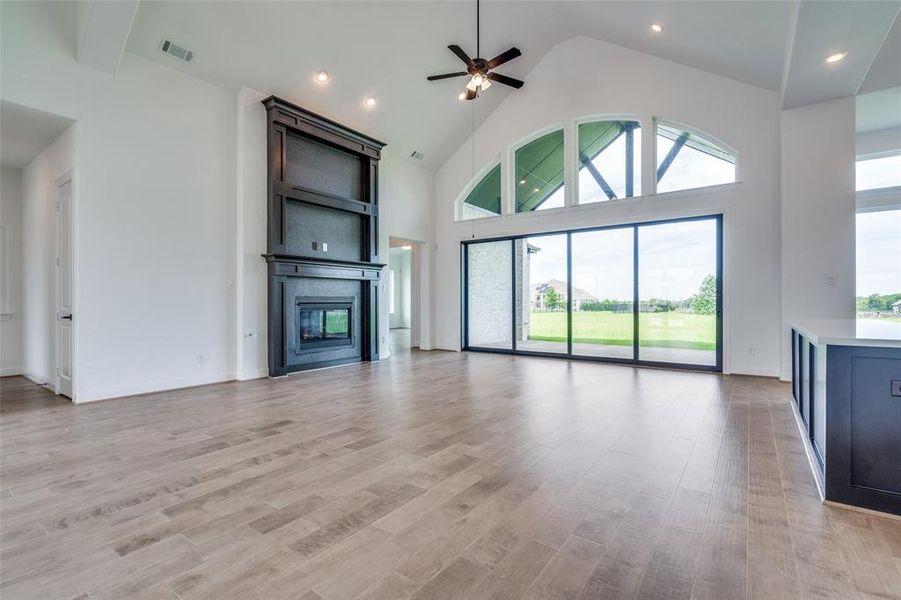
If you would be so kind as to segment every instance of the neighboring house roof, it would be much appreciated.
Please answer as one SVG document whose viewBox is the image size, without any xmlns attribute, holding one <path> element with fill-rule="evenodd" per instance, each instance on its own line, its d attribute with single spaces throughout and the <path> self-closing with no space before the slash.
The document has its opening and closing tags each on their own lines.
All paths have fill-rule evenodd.
<svg viewBox="0 0 901 600">
<path fill-rule="evenodd" d="M 895 307 L 901 307 L 901 300 L 899 300 L 895 302 L 890 306 Z"/>
<path fill-rule="evenodd" d="M 566 282 L 556 279 L 552 279 L 548 281 L 531 286 L 532 298 L 536 298 L 539 294 L 543 293 L 549 288 L 555 289 L 562 297 L 566 297 L 567 293 L 567 287 Z M 585 290 L 577 287 L 573 287 L 573 300 L 578 301 L 595 301 L 597 298 Z"/>
</svg>

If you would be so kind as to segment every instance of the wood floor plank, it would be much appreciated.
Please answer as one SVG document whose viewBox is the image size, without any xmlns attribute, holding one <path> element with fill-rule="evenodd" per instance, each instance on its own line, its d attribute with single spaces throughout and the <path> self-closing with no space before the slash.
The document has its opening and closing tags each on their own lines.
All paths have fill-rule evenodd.
<svg viewBox="0 0 901 600">
<path fill-rule="evenodd" d="M 4 598 L 90 598 L 319 600 L 437 598 L 901 598 L 901 526 L 898 521 L 820 504 L 792 414 L 790 386 L 773 380 L 472 353 L 398 352 L 390 360 L 269 380 L 225 383 L 76 407 L 19 377 L 0 378 L 0 595 Z"/>
</svg>

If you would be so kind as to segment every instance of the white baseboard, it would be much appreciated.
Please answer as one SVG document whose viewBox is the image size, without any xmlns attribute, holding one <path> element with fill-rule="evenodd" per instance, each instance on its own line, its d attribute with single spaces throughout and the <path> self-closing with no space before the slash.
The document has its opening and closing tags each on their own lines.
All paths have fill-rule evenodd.
<svg viewBox="0 0 901 600">
<path fill-rule="evenodd" d="M 23 367 L 4 367 L 0 369 L 0 376 L 8 376 L 23 375 Z"/>
<path fill-rule="evenodd" d="M 742 375 L 777 378 L 779 376 L 778 372 L 768 369 L 759 367 L 755 367 L 736 365 L 730 367 L 728 374 L 733 375 Z"/>
<path fill-rule="evenodd" d="M 34 383 L 38 385 L 45 385 L 49 383 L 49 379 L 43 376 L 39 375 L 23 370 L 21 374 L 28 379 Z"/>
<path fill-rule="evenodd" d="M 247 370 L 243 373 L 239 374 L 236 378 L 237 381 L 248 381 L 268 377 L 268 368 L 263 368 L 259 369 L 255 369 Z"/>
<path fill-rule="evenodd" d="M 234 380 L 234 373 L 218 373 L 220 374 L 191 377 L 175 378 L 162 381 L 144 382 L 137 384 L 101 387 L 79 390 L 75 402 L 79 404 L 104 400 L 123 398 L 131 396 L 167 391 L 171 390 L 225 382 Z"/>
</svg>

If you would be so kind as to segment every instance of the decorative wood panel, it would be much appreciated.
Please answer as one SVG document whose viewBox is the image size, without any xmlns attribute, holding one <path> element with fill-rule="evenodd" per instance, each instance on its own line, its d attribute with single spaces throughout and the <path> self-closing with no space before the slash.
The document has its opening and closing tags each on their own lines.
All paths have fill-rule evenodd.
<svg viewBox="0 0 901 600">
<path fill-rule="evenodd" d="M 263 255 L 269 264 L 269 376 L 278 376 L 294 371 L 362 360 L 378 360 L 377 299 L 381 265 L 378 256 L 378 164 L 383 143 L 276 97 L 269 97 L 262 102 L 267 109 L 268 146 L 268 178 L 267 253 Z M 344 352 L 322 353 L 322 361 L 293 357 L 292 332 L 286 330 L 295 325 L 288 312 L 295 304 L 294 296 L 306 290 L 315 290 L 318 296 L 326 295 L 329 286 L 347 296 L 350 288 L 359 299 L 354 305 L 359 325 L 355 353 Z"/>
</svg>

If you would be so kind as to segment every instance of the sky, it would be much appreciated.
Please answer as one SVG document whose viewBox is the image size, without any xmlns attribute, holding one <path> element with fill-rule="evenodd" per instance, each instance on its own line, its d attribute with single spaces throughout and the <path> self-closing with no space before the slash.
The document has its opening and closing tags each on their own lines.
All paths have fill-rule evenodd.
<svg viewBox="0 0 901 600">
<path fill-rule="evenodd" d="M 901 186 L 901 154 L 897 155 L 871 159 L 857 160 L 856 165 L 856 191 L 897 186 Z"/>
<path fill-rule="evenodd" d="M 696 294 L 704 277 L 716 273 L 716 221 L 708 220 L 646 226 L 640 227 L 639 240 L 640 297 L 684 300 Z M 633 254 L 632 229 L 626 228 L 573 234 L 573 285 L 583 289 L 600 299 L 631 300 L 633 292 L 632 266 Z M 528 242 L 541 250 L 530 257 L 531 273 L 530 281 L 532 285 L 553 279 L 566 280 L 566 235 L 529 237 Z"/>
<path fill-rule="evenodd" d="M 695 294 L 705 275 L 715 272 L 715 228 L 712 221 L 672 224 L 642 228 L 640 238 L 640 296 L 680 300 Z M 573 284 L 599 298 L 628 299 L 632 297 L 632 250 L 631 229 L 576 234 L 573 239 Z M 857 295 L 901 293 L 901 210 L 857 214 Z M 684 146 L 658 185 L 658 191 L 663 192 L 730 182 L 735 180 L 735 165 Z M 566 280 L 565 236 L 530 237 L 530 243 L 541 248 L 541 252 L 532 256 L 532 285 L 552 279 Z M 901 155 L 857 161 L 856 177 L 858 190 L 901 185 Z M 625 196 L 625 138 L 621 137 L 592 161 L 619 197 Z M 579 171 L 579 203 L 604 201 L 608 199 L 586 168 Z M 636 130 L 635 195 L 640 195 L 640 130 Z M 657 135 L 657 164 L 661 162 L 673 144 L 671 140 Z M 563 191 L 562 187 L 540 207 L 550 208 L 563 206 Z"/>
<path fill-rule="evenodd" d="M 901 210 L 858 213 L 856 237 L 857 251 L 857 296 L 866 296 L 874 293 L 881 294 L 901 293 Z"/>
<path fill-rule="evenodd" d="M 683 147 L 658 184 L 658 193 L 716 185 L 735 181 L 735 168 L 733 164 L 688 147 Z M 625 188 L 625 136 L 621 136 L 591 161 L 619 199 L 626 197 Z M 589 171 L 585 167 L 579 169 L 579 204 L 609 200 Z M 634 157 L 633 196 L 641 196 L 641 128 L 635 130 Z M 540 206 L 540 210 L 565 206 L 562 186 Z M 673 140 L 657 135 L 657 160 L 658 166 L 672 147 Z"/>
</svg>

